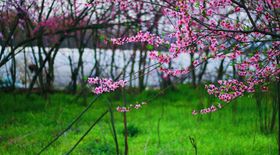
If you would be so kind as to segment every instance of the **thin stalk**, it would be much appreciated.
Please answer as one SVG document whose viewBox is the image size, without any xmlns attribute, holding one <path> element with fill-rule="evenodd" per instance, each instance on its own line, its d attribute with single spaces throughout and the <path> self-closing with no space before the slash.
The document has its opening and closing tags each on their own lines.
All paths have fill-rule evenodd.
<svg viewBox="0 0 280 155">
<path fill-rule="evenodd" d="M 47 149 L 55 142 L 67 131 L 83 116 L 85 112 L 87 112 L 93 104 L 97 99 L 100 96 L 96 96 L 86 108 L 66 127 L 68 128 L 66 128 L 62 131 L 52 140 L 44 147 L 42 148 L 38 154 L 39 155 L 44 151 Z"/>
<path fill-rule="evenodd" d="M 127 121 L 127 116 L 125 111 L 123 114 L 123 120 L 125 133 L 124 136 L 125 150 L 124 155 L 128 155 L 128 136 Z M 125 93 L 125 89 L 122 89 L 123 101 L 123 106 L 126 107 L 126 102 Z"/>
<path fill-rule="evenodd" d="M 116 154 L 118 155 L 120 154 L 119 149 L 118 140 L 116 131 L 115 126 L 114 117 L 112 107 L 112 103 L 107 97 L 108 103 L 108 107 L 110 115 L 110 119 L 113 132 L 113 136 L 115 144 L 116 150 Z"/>
<path fill-rule="evenodd" d="M 88 136 L 88 134 L 99 121 L 108 113 L 108 110 L 106 110 L 92 125 L 90 127 L 82 136 L 81 138 L 80 136 L 80 138 L 75 144 L 65 155 L 68 155 L 73 152 L 73 151 L 79 144 L 84 138 L 87 134 Z"/>
<path fill-rule="evenodd" d="M 278 109 L 278 155 L 280 155 L 280 82 L 278 79 L 277 86 L 277 95 Z M 280 64 L 279 60 L 280 62 L 280 58 L 279 55 L 276 59 L 277 63 L 278 66 Z M 280 78 L 279 74 L 278 77 L 279 78 Z"/>
</svg>

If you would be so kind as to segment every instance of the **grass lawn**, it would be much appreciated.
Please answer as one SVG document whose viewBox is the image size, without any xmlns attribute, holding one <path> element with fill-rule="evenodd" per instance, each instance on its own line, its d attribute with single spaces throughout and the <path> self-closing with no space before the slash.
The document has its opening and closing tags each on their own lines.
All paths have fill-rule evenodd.
<svg viewBox="0 0 280 155">
<path fill-rule="evenodd" d="M 205 115 L 198 115 L 194 116 L 191 114 L 193 109 L 199 109 L 212 103 L 217 103 L 216 99 L 211 98 L 205 94 L 205 90 L 199 89 L 194 90 L 186 86 L 180 86 L 175 90 L 170 90 L 144 105 L 141 109 L 132 111 L 127 113 L 129 133 L 129 155 L 153 155 L 157 154 L 162 155 L 194 155 L 195 151 L 190 141 L 191 136 L 197 144 L 197 150 L 200 155 L 211 154 L 216 155 L 223 154 L 230 155 L 249 154 L 256 155 L 277 154 L 277 125 L 274 132 L 269 134 L 265 134 L 260 131 L 259 119 L 256 106 L 255 99 L 251 97 L 243 97 L 232 103 L 228 104 L 223 109 L 213 113 Z M 74 101 L 75 95 L 59 93 L 52 94 L 47 102 L 44 98 L 37 95 L 32 95 L 27 99 L 25 94 L 7 93 L 0 93 L 0 155 L 9 155 L 35 154 L 57 134 L 67 126 L 85 107 L 80 101 Z M 122 102 L 117 93 L 110 96 L 101 96 L 91 109 L 84 115 L 80 121 L 76 124 L 48 149 L 42 154 L 48 154 L 52 155 L 65 153 L 70 149 L 89 127 L 104 111 L 108 109 L 108 97 L 116 105 Z M 112 133 L 112 128 L 110 122 L 110 114 L 108 113 L 94 128 L 77 147 L 72 154 L 115 154 L 115 145 Z M 114 112 L 115 125 L 119 143 L 120 150 L 123 155 L 124 147 L 123 124 L 123 113 Z M 160 91 L 150 90 L 139 94 L 129 91 L 127 98 L 128 103 L 145 100 L 158 93 Z M 86 100 L 90 101 L 91 96 Z"/>
</svg>

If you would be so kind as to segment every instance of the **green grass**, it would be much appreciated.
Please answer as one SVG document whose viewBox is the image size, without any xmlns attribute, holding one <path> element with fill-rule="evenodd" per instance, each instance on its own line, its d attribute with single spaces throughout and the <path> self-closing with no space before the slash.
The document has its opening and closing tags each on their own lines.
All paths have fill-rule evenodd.
<svg viewBox="0 0 280 155">
<path fill-rule="evenodd" d="M 170 90 L 147 104 L 142 109 L 133 111 L 128 113 L 128 125 L 130 134 L 129 141 L 129 154 L 134 155 L 153 155 L 157 154 L 162 155 L 181 155 L 194 154 L 194 149 L 189 139 L 190 136 L 194 138 L 197 144 L 198 154 L 211 154 L 215 155 L 219 154 L 232 155 L 246 154 L 261 155 L 270 154 L 274 155 L 277 154 L 277 140 L 276 131 L 270 134 L 264 134 L 260 131 L 257 111 L 254 99 L 249 97 L 243 97 L 237 101 L 226 106 L 220 111 L 206 115 L 193 116 L 191 113 L 193 109 L 198 109 L 210 104 L 212 99 L 216 103 L 215 99 L 209 97 L 205 94 L 205 90 L 199 89 L 194 90 L 186 86 L 181 86 L 176 90 Z M 72 100 L 76 97 L 68 94 L 58 93 L 51 95 L 49 101 L 37 95 L 32 95 L 28 98 L 23 94 L 0 93 L 0 155 L 35 154 L 57 134 L 69 124 L 73 118 L 85 108 L 79 101 Z M 73 152 L 73 154 L 115 154 L 115 146 L 112 134 L 109 113 L 94 128 Z M 102 96 L 94 105 L 71 130 L 67 132 L 51 147 L 43 154 L 64 154 L 71 148 L 79 138 L 108 106 L 107 96 Z M 124 152 L 123 121 L 122 113 L 115 112 L 114 114 L 117 133 L 121 152 Z M 147 99 L 159 92 L 151 90 L 138 94 L 132 91 L 128 91 L 127 102 L 133 103 Z M 116 93 L 109 97 L 116 105 L 122 101 L 120 93 Z"/>
</svg>

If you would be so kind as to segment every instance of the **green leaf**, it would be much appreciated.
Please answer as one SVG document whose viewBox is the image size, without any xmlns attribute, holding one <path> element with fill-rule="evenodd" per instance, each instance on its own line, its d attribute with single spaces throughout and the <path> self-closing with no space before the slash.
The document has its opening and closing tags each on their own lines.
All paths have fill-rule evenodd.
<svg viewBox="0 0 280 155">
<path fill-rule="evenodd" d="M 250 27 L 248 26 L 243 26 L 243 30 L 245 31 L 249 31 L 250 29 Z"/>
<path fill-rule="evenodd" d="M 172 46 L 169 44 L 165 44 L 168 49 Z"/>
<path fill-rule="evenodd" d="M 206 18 L 207 17 L 206 12 L 204 9 L 202 12 L 202 16 Z"/>
<path fill-rule="evenodd" d="M 199 8 L 200 4 L 200 2 L 196 2 L 195 5 L 196 8 Z"/>
<path fill-rule="evenodd" d="M 176 6 L 175 11 L 179 11 L 179 6 Z"/>
<path fill-rule="evenodd" d="M 104 41 L 105 40 L 105 36 L 104 35 L 100 35 L 99 39 L 101 40 L 99 41 Z"/>
<path fill-rule="evenodd" d="M 146 45 L 146 48 L 149 50 L 153 50 L 154 48 L 154 46 L 150 44 Z"/>
</svg>

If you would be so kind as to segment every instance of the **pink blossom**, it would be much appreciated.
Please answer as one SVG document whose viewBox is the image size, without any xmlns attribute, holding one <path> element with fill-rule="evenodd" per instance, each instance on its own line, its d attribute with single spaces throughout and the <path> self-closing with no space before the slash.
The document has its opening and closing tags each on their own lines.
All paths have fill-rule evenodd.
<svg viewBox="0 0 280 155">
<path fill-rule="evenodd" d="M 235 10 L 235 12 L 240 12 L 240 7 L 236 7 Z"/>
<path fill-rule="evenodd" d="M 114 91 L 119 88 L 124 87 L 125 87 L 125 86 L 127 82 L 123 80 L 121 80 L 114 82 L 113 80 L 109 79 L 104 79 L 106 78 L 102 79 L 97 77 L 89 77 L 88 80 L 88 84 L 93 85 L 96 87 L 94 88 L 93 88 L 92 92 L 96 94 L 100 94 Z"/>
</svg>

